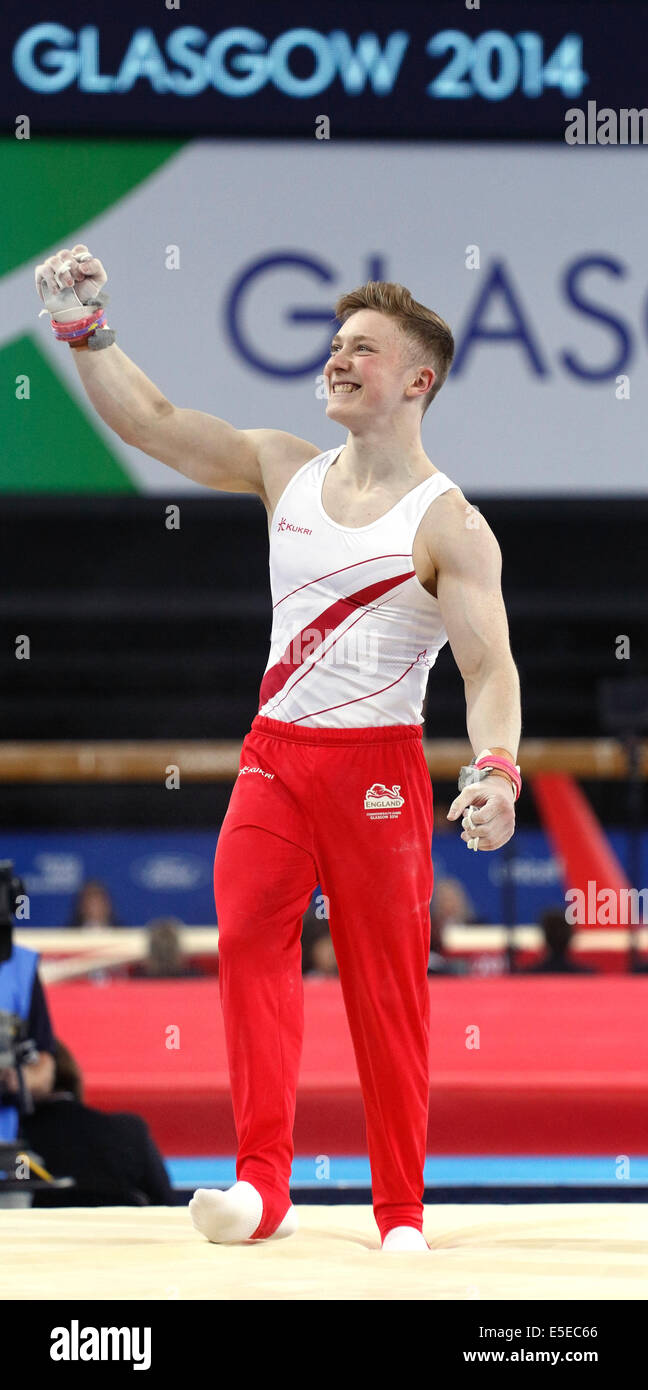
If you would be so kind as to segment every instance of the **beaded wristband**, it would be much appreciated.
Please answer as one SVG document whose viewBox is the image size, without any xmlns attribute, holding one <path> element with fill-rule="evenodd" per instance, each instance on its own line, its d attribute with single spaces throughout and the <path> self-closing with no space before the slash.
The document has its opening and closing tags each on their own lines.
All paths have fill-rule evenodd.
<svg viewBox="0 0 648 1390">
<path fill-rule="evenodd" d="M 73 321 L 68 324 L 60 324 L 52 320 L 51 327 L 57 340 L 68 342 L 85 337 L 96 328 L 105 326 L 106 316 L 104 310 L 100 309 L 86 318 Z"/>
</svg>

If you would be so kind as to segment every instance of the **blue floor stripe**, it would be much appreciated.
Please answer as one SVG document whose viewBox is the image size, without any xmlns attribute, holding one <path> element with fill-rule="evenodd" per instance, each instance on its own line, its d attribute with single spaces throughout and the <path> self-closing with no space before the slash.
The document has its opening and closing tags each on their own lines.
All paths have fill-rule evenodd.
<svg viewBox="0 0 648 1390">
<path fill-rule="evenodd" d="M 518 1186 L 617 1186 L 623 1182 L 648 1186 L 648 1156 L 630 1157 L 624 1162 L 623 1156 L 430 1156 L 425 1160 L 424 1179 L 426 1186 L 472 1186 L 487 1185 Z M 333 1156 L 329 1159 L 321 1157 L 296 1157 L 293 1163 L 292 1187 L 326 1186 L 336 1188 L 370 1186 L 370 1171 L 368 1159 L 358 1156 Z M 173 1187 L 200 1186 L 227 1186 L 236 1181 L 235 1157 L 184 1157 L 165 1160 Z"/>
</svg>

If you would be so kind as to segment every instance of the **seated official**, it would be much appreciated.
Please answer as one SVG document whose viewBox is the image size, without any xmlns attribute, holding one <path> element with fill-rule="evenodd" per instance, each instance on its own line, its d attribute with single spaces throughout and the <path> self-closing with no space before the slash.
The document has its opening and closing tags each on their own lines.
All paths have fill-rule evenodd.
<svg viewBox="0 0 648 1390">
<path fill-rule="evenodd" d="M 33 1203 L 34 1207 L 120 1205 L 175 1205 L 175 1198 L 163 1160 L 143 1119 L 133 1113 L 106 1113 L 83 1104 L 83 1079 L 79 1066 L 65 1045 L 57 1039 L 55 1043 L 55 1074 L 53 1091 L 23 1122 L 21 1131 L 29 1147 L 42 1157 L 45 1168 L 53 1177 L 74 1177 L 77 1185 L 73 1188 L 36 1192 Z"/>
</svg>

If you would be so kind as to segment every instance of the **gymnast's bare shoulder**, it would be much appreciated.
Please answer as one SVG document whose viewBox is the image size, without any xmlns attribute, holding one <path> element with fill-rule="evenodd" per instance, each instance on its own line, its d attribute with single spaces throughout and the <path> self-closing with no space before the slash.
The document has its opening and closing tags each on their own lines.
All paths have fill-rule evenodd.
<svg viewBox="0 0 648 1390">
<path fill-rule="evenodd" d="M 262 489 L 256 489 L 264 502 L 269 516 L 271 516 L 279 499 L 293 475 L 307 462 L 322 452 L 319 447 L 299 437 L 284 431 L 272 429 L 252 429 L 243 432 L 250 441 L 256 455 L 262 483 Z"/>
</svg>

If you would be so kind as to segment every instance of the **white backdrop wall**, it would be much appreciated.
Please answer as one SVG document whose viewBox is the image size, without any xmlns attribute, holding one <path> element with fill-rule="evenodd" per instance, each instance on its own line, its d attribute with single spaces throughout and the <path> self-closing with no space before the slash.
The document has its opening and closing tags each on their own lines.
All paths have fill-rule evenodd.
<svg viewBox="0 0 648 1390">
<path fill-rule="evenodd" d="M 110 318 L 120 345 L 175 403 L 220 415 L 239 427 L 271 426 L 302 435 L 324 450 L 343 440 L 343 430 L 327 419 L 319 379 L 332 331 L 327 322 L 338 294 L 373 278 L 397 280 L 450 321 L 457 343 L 456 367 L 423 422 L 423 444 L 432 462 L 472 494 L 638 494 L 646 490 L 648 425 L 646 366 L 648 347 L 648 185 L 645 151 L 612 147 L 530 147 L 315 142 L 191 142 L 156 173 L 94 220 L 72 229 L 68 245 L 84 241 L 109 270 Z M 5 277 L 0 286 L 2 341 L 29 331 L 86 411 L 71 352 L 53 341 L 45 318 L 38 320 L 31 264 Z M 125 444 L 98 425 L 143 491 L 194 491 L 194 486 Z M 40 259 L 59 248 L 44 247 Z"/>
</svg>

